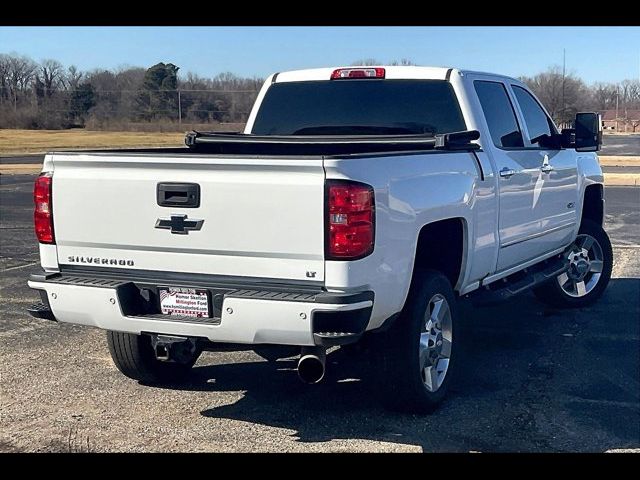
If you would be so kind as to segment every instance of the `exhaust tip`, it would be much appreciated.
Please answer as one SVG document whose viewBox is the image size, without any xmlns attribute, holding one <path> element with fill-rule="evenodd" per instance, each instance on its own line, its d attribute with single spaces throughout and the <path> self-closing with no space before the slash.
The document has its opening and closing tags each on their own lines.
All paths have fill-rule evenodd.
<svg viewBox="0 0 640 480">
<path fill-rule="evenodd" d="M 315 384 L 320 382 L 324 378 L 325 372 L 325 363 L 321 358 L 315 355 L 304 355 L 299 359 L 297 371 L 300 378 L 303 382 L 310 384 Z"/>
</svg>

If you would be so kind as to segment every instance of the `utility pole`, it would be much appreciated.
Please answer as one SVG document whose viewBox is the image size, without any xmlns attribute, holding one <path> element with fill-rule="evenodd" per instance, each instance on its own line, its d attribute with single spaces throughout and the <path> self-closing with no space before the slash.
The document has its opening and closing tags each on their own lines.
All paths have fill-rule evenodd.
<svg viewBox="0 0 640 480">
<path fill-rule="evenodd" d="M 565 86 L 566 64 L 566 50 L 567 49 L 563 48 L 563 61 L 562 82 L 562 109 L 561 109 L 563 117 L 564 117 L 565 113 Z"/>
<path fill-rule="evenodd" d="M 619 128 L 618 124 L 619 112 L 619 84 L 616 84 L 616 112 L 615 119 L 616 125 L 615 130 L 616 128 L 616 133 L 618 132 L 618 128 Z"/>
<path fill-rule="evenodd" d="M 181 107 L 181 95 L 180 90 L 177 90 L 178 98 L 178 109 L 179 123 L 180 125 L 182 120 Z"/>
</svg>

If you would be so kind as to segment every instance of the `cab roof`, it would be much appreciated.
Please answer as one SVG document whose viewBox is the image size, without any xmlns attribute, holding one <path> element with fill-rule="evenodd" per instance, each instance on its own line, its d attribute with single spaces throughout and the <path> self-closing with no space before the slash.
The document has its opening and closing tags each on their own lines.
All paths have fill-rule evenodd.
<svg viewBox="0 0 640 480">
<path fill-rule="evenodd" d="M 440 80 L 446 80 L 453 74 L 478 74 L 497 77 L 517 81 L 517 79 L 502 75 L 485 72 L 478 72 L 470 70 L 464 70 L 452 67 L 412 66 L 400 66 L 377 65 L 373 66 L 340 66 L 310 69 L 296 70 L 280 72 L 271 76 L 271 83 L 306 81 L 329 80 L 333 72 L 337 69 L 380 68 L 385 68 L 385 79 L 417 79 Z"/>
</svg>

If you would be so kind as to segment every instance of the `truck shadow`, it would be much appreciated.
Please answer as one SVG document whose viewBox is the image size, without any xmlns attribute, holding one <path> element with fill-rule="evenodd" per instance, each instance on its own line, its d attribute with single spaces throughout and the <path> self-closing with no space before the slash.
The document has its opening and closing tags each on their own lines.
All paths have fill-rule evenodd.
<svg viewBox="0 0 640 480">
<path fill-rule="evenodd" d="M 459 339 L 463 347 L 456 378 L 447 401 L 433 415 L 419 416 L 388 412 L 376 401 L 373 366 L 365 356 L 349 354 L 340 349 L 327 357 L 327 378 L 319 385 L 306 386 L 297 379 L 295 358 L 273 362 L 257 361 L 196 367 L 189 384 L 183 389 L 207 391 L 247 391 L 241 399 L 233 404 L 212 407 L 201 412 L 202 416 L 238 420 L 290 430 L 298 442 L 332 442 L 338 450 L 341 439 L 359 439 L 363 450 L 376 449 L 370 440 L 417 447 L 425 451 L 604 451 L 612 448 L 640 448 L 640 370 L 638 352 L 640 305 L 640 279 L 613 279 L 604 297 L 595 306 L 579 310 L 555 310 L 547 308 L 532 295 L 525 295 L 500 306 L 475 309 L 463 304 L 461 312 L 466 323 Z"/>
</svg>

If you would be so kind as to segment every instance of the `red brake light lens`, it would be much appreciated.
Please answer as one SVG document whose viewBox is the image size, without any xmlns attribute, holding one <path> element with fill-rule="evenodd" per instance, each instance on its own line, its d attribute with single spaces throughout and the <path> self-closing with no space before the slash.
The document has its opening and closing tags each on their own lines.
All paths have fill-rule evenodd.
<svg viewBox="0 0 640 480">
<path fill-rule="evenodd" d="M 374 192 L 371 186 L 355 182 L 341 181 L 331 181 L 328 185 L 328 206 L 327 231 L 328 238 L 326 255 L 327 259 L 342 260 L 351 260 L 361 258 L 370 254 L 374 250 L 375 214 Z"/>
<path fill-rule="evenodd" d="M 373 78 L 385 78 L 385 69 L 377 67 L 365 68 L 358 67 L 360 68 L 345 68 L 337 69 L 332 72 L 331 78 L 332 80 L 343 79 Z"/>
<path fill-rule="evenodd" d="M 52 203 L 52 173 L 47 172 L 42 174 L 35 180 L 34 187 L 34 202 L 35 206 L 34 215 L 34 223 L 36 235 L 40 243 L 50 244 L 54 244 Z"/>
</svg>

